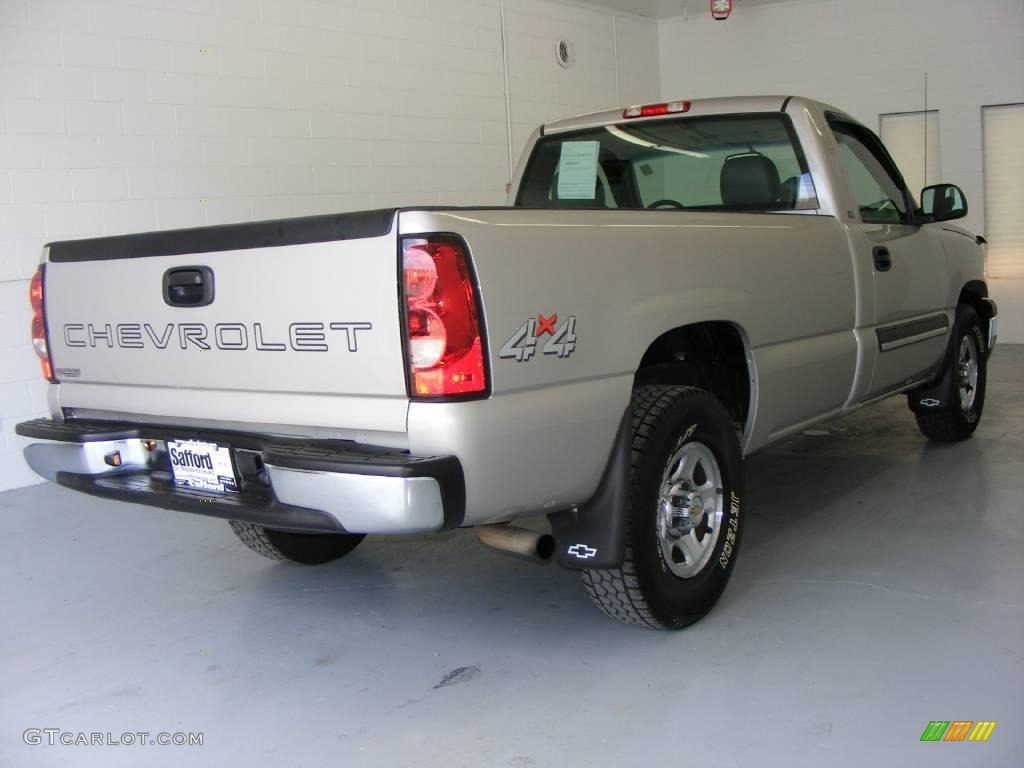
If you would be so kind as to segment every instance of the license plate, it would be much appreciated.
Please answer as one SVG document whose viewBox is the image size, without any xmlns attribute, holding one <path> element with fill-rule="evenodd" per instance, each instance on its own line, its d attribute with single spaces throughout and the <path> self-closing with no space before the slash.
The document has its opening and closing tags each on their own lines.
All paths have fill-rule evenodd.
<svg viewBox="0 0 1024 768">
<path fill-rule="evenodd" d="M 234 469 L 230 447 L 221 444 L 190 440 L 167 440 L 167 447 L 174 481 L 176 485 L 209 491 L 238 493 L 238 485 Z"/>
</svg>

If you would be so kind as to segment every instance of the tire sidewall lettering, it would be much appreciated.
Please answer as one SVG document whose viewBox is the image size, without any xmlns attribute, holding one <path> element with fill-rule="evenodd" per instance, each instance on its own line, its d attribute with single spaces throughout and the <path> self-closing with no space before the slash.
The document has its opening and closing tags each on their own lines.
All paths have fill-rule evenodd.
<svg viewBox="0 0 1024 768">
<path fill-rule="evenodd" d="M 725 543 L 719 556 L 718 563 L 723 570 L 727 570 L 738 543 L 740 512 L 741 502 L 738 494 L 734 491 L 730 491 L 728 520 L 725 527 Z"/>
</svg>

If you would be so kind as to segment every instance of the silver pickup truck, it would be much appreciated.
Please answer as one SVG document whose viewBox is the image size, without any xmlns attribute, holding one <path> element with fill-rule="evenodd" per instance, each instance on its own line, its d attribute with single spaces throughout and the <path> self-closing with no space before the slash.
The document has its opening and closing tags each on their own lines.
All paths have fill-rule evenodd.
<svg viewBox="0 0 1024 768">
<path fill-rule="evenodd" d="M 996 307 L 986 292 L 983 239 L 949 223 L 968 211 L 963 193 L 951 184 L 928 187 L 917 200 L 875 134 L 838 109 L 803 98 L 758 97 L 668 102 L 588 115 L 544 125 L 530 140 L 505 207 L 394 209 L 51 243 L 31 284 L 32 336 L 49 386 L 50 417 L 18 425 L 33 470 L 68 488 L 96 496 L 223 518 L 249 548 L 272 559 L 315 565 L 345 556 L 368 534 L 408 534 L 474 526 L 484 544 L 578 569 L 592 601 L 613 618 L 644 626 L 682 629 L 712 609 L 735 565 L 744 523 L 743 457 L 797 430 L 902 392 L 927 439 L 960 441 L 975 431 L 984 403 L 987 361 L 996 333 Z M 508 525 L 529 516 L 548 516 L 550 534 Z"/>
</svg>

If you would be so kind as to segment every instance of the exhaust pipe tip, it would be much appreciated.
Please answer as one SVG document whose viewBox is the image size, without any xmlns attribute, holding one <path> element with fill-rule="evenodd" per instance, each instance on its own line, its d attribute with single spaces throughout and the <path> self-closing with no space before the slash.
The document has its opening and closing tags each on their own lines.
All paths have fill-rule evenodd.
<svg viewBox="0 0 1024 768">
<path fill-rule="evenodd" d="M 504 524 L 477 526 L 476 534 L 479 541 L 484 545 L 509 555 L 536 563 L 549 563 L 556 551 L 556 543 L 552 534 L 533 531 Z"/>
<path fill-rule="evenodd" d="M 536 551 L 539 558 L 544 561 L 550 561 L 556 553 L 556 542 L 554 537 L 550 534 L 542 534 L 538 540 L 536 546 Z"/>
</svg>

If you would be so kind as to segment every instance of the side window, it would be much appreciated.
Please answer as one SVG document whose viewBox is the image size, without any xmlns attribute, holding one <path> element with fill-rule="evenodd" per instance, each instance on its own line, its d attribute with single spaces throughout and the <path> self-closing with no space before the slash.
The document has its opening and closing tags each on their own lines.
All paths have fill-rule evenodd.
<svg viewBox="0 0 1024 768">
<path fill-rule="evenodd" d="M 834 122 L 831 126 L 838 145 L 840 158 L 848 175 L 859 210 L 865 223 L 904 223 L 908 220 L 905 194 L 891 163 L 879 142 L 858 127 Z"/>
</svg>

